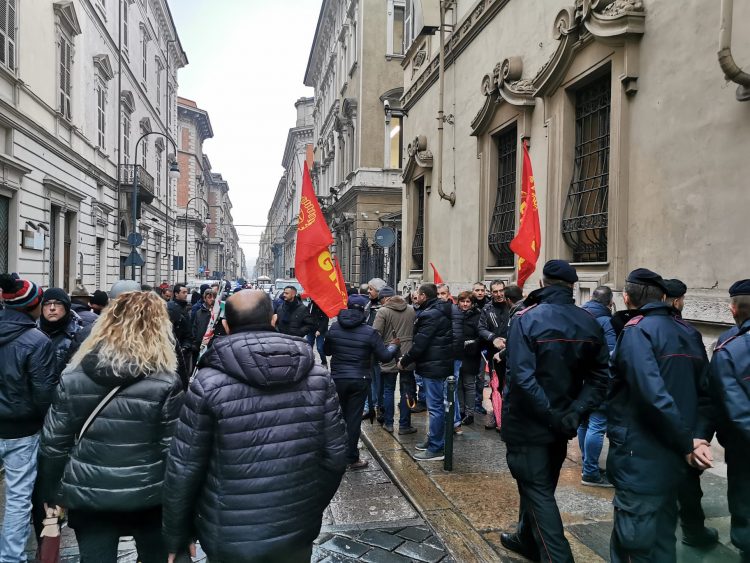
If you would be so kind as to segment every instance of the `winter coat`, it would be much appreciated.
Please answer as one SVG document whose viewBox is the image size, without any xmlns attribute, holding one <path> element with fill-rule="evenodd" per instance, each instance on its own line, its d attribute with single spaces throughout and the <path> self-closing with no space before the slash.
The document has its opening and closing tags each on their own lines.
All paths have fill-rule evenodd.
<svg viewBox="0 0 750 563">
<path fill-rule="evenodd" d="M 399 346 L 401 354 L 406 354 L 411 349 L 413 338 L 414 323 L 416 318 L 416 314 L 413 308 L 400 296 L 394 296 L 387 301 L 377 312 L 374 322 L 373 327 L 381 336 L 384 342 L 390 342 L 397 338 L 400 342 Z M 381 371 L 388 373 L 397 373 L 397 359 L 387 362 L 381 363 Z"/>
<path fill-rule="evenodd" d="M 196 311 L 192 322 L 193 340 L 193 349 L 196 353 L 200 350 L 203 338 L 211 319 L 212 310 L 203 305 Z"/>
<path fill-rule="evenodd" d="M 45 415 L 49 407 L 58 378 L 54 368 L 54 349 L 48 336 L 38 329 L 35 320 L 28 314 L 14 309 L 6 308 L 0 312 L 0 439 L 14 439 L 33 435 L 41 429 Z"/>
<path fill-rule="evenodd" d="M 459 338 L 456 338 L 456 324 L 454 320 L 454 341 L 456 358 L 461 360 L 461 364 L 460 373 L 474 376 L 479 373 L 482 344 L 479 334 L 478 324 L 481 313 L 482 312 L 473 306 L 464 312 L 458 309 L 460 326 L 459 331 Z"/>
<path fill-rule="evenodd" d="M 80 320 L 81 325 L 85 328 L 95 323 L 98 319 L 98 315 L 92 311 L 90 307 L 85 304 L 77 303 L 73 302 L 71 305 L 71 310 L 75 312 L 78 316 Z"/>
<path fill-rule="evenodd" d="M 601 303 L 595 300 L 591 300 L 581 306 L 582 308 L 594 317 L 603 329 L 608 348 L 611 354 L 614 350 L 616 342 L 616 335 L 612 323 L 612 314 L 611 310 Z"/>
<path fill-rule="evenodd" d="M 276 327 L 280 333 L 293 336 L 304 337 L 311 332 L 314 333 L 316 329 L 316 324 L 314 319 L 308 312 L 306 307 L 297 296 L 292 302 L 283 302 L 277 312 L 277 318 Z"/>
<path fill-rule="evenodd" d="M 729 331 L 729 335 L 722 335 L 721 342 L 714 350 L 710 366 L 711 389 L 714 400 L 719 409 L 718 426 L 718 439 L 726 447 L 738 446 L 737 451 L 750 451 L 750 380 L 748 376 L 750 372 L 750 320 L 746 320 L 741 326 Z"/>
<path fill-rule="evenodd" d="M 355 309 L 343 309 L 337 317 L 337 321 L 332 324 L 326 336 L 324 343 L 324 352 L 327 356 L 331 356 L 330 371 L 334 380 L 341 379 L 369 379 L 371 375 L 372 358 L 374 354 L 378 361 L 389 362 L 395 357 L 399 347 L 393 345 L 385 345 L 381 336 L 374 328 L 366 324 L 366 315 L 363 311 Z"/>
<path fill-rule="evenodd" d="M 705 350 L 685 323 L 673 315 L 669 306 L 662 302 L 646 304 L 626 325 L 620 334 L 612 359 L 612 377 L 607 412 L 610 447 L 607 462 L 608 475 L 617 489 L 643 494 L 662 495 L 675 488 L 687 467 L 684 457 L 693 451 L 693 439 L 704 435 L 712 414 L 708 391 L 708 363 Z"/>
<path fill-rule="evenodd" d="M 505 443 L 525 445 L 530 444 L 543 445 L 568 438 L 555 425 L 564 415 L 571 414 L 583 418 L 600 405 L 605 397 L 609 375 L 608 365 L 609 355 L 602 329 L 593 317 L 574 304 L 572 289 L 553 285 L 532 292 L 526 302 L 535 304 L 518 314 L 511 324 L 507 347 L 507 370 L 502 413 L 503 424 L 501 433 Z"/>
<path fill-rule="evenodd" d="M 78 366 L 73 366 L 62 375 L 52 406 L 47 415 L 41 437 L 39 473 L 46 501 L 70 508 L 92 511 L 110 511 L 131 512 L 161 505 L 166 458 L 175 423 L 183 401 L 182 385 L 176 374 L 166 373 L 143 374 L 132 367 L 116 373 L 111 366 L 98 366 L 98 354 L 92 350 Z M 123 386 L 93 420 L 86 433 L 76 445 L 76 437 L 88 417 L 112 388 L 119 385 Z"/>
<path fill-rule="evenodd" d="M 346 466 L 346 433 L 334 384 L 326 370 L 315 363 L 311 347 L 301 338 L 280 335 L 268 327 L 254 331 L 233 333 L 216 341 L 200 362 L 200 369 L 191 383 L 170 450 L 164 490 L 163 535 L 170 553 L 182 548 L 194 537 L 195 530 L 208 557 L 231 562 L 253 561 L 272 551 L 277 552 L 287 546 L 311 543 L 319 535 L 323 512 L 337 489 Z"/>
<path fill-rule="evenodd" d="M 379 299 L 370 299 L 369 303 L 366 305 L 365 312 L 367 323 L 370 326 L 372 326 L 376 317 L 378 311 L 381 307 Z"/>
<path fill-rule="evenodd" d="M 178 349 L 185 350 L 190 350 L 193 346 L 193 334 L 189 316 L 189 310 L 187 302 L 183 302 L 172 300 L 167 303 L 168 313 L 173 326 L 174 335 L 177 342 Z"/>
<path fill-rule="evenodd" d="M 414 362 L 416 363 L 415 372 L 423 377 L 431 379 L 443 379 L 453 374 L 453 347 L 451 303 L 441 301 L 437 299 L 432 299 L 423 304 L 417 313 L 414 328 L 413 344 L 410 350 L 401 359 L 401 364 L 406 366 Z"/>
<path fill-rule="evenodd" d="M 478 326 L 480 337 L 487 343 L 491 345 L 494 340 L 499 337 L 504 338 L 508 338 L 508 329 L 510 314 L 509 308 L 507 302 L 497 303 L 491 301 L 482 308 Z"/>
<path fill-rule="evenodd" d="M 309 313 L 315 322 L 315 330 L 325 337 L 329 327 L 329 318 L 314 301 L 310 300 L 310 304 L 306 306 Z"/>
<path fill-rule="evenodd" d="M 77 335 L 84 327 L 76 312 L 71 310 L 70 315 L 70 319 L 65 327 L 53 332 L 47 334 L 51 340 L 54 351 L 54 368 L 57 379 L 58 379 L 74 354 L 80 346 L 80 342 L 77 338 Z"/>
</svg>

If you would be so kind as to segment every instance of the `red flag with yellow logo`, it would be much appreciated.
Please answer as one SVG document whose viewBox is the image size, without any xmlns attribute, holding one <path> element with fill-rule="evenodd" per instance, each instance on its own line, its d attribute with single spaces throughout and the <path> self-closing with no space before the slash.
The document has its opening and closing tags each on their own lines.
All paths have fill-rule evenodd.
<svg viewBox="0 0 750 563">
<path fill-rule="evenodd" d="M 347 308 L 347 294 L 340 268 L 330 255 L 329 247 L 333 242 L 333 237 L 323 215 L 314 192 L 307 162 L 304 165 L 300 209 L 298 217 L 295 262 L 295 273 L 306 294 L 311 298 L 329 318 L 336 316 L 342 308 Z"/>
<path fill-rule="evenodd" d="M 518 257 L 518 286 L 522 288 L 525 282 L 535 270 L 540 253 L 541 241 L 541 234 L 537 201 L 534 178 L 526 140 L 523 140 L 523 158 L 522 181 L 520 214 L 520 222 L 518 232 L 510 244 L 510 248 Z"/>
</svg>

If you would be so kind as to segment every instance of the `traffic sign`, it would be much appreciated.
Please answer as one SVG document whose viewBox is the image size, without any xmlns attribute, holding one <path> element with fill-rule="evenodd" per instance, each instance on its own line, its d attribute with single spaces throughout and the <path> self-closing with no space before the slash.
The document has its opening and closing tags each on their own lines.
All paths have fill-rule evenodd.
<svg viewBox="0 0 750 563">
<path fill-rule="evenodd" d="M 142 245 L 143 239 L 142 235 L 137 232 L 131 232 L 128 236 L 128 244 L 134 247 L 138 247 Z"/>
<path fill-rule="evenodd" d="M 134 248 L 128 256 L 125 262 L 125 266 L 131 266 L 142 267 L 145 263 L 145 262 L 141 255 Z"/>
<path fill-rule="evenodd" d="M 382 248 L 388 248 L 394 245 L 396 240 L 396 236 L 395 232 L 392 228 L 388 227 L 380 227 L 375 231 L 374 240 L 375 244 L 376 244 Z"/>
</svg>

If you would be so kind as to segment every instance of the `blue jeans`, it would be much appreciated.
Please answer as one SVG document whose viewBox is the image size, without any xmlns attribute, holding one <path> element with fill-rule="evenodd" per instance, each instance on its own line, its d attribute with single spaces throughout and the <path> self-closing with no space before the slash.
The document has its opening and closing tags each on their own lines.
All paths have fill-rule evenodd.
<svg viewBox="0 0 750 563">
<path fill-rule="evenodd" d="M 604 410 L 596 410 L 590 414 L 589 418 L 587 423 L 581 424 L 578 430 L 578 440 L 583 459 L 582 473 L 584 477 L 594 477 L 598 476 L 600 471 L 599 464 L 599 458 L 603 445 L 604 436 L 607 428 L 607 418 Z"/>
<path fill-rule="evenodd" d="M 384 388 L 384 424 L 393 426 L 395 410 L 394 401 L 395 403 L 395 394 L 396 382 L 400 372 L 381 372 Z M 411 426 L 411 413 L 407 404 L 406 395 L 403 383 L 403 377 L 400 378 L 399 428 L 407 428 Z"/>
<path fill-rule="evenodd" d="M 32 494 L 37 473 L 37 457 L 40 435 L 38 433 L 31 436 L 15 439 L 0 439 L 0 459 L 5 469 L 5 493 L 6 497 L 4 518 L 0 540 L 0 563 L 23 561 L 27 560 L 23 555 L 30 529 L 30 519 L 32 507 Z"/>
<path fill-rule="evenodd" d="M 372 377 L 370 389 L 366 403 L 365 410 L 382 407 L 384 401 L 383 398 L 384 392 L 383 381 L 381 375 L 381 366 L 375 362 L 371 369 L 371 375 Z"/>
<path fill-rule="evenodd" d="M 325 335 L 321 334 L 316 337 L 314 333 L 309 333 L 306 337 L 308 343 L 312 348 L 314 344 L 319 354 L 322 365 L 327 366 L 327 359 L 324 350 L 324 343 Z"/>
<path fill-rule="evenodd" d="M 445 428 L 444 397 L 445 379 L 439 379 L 423 378 L 423 383 L 426 394 L 426 402 L 428 413 L 429 426 L 427 448 L 431 453 L 440 452 L 444 450 Z"/>
<path fill-rule="evenodd" d="M 417 387 L 417 402 L 424 404 L 426 403 L 426 395 L 424 386 L 423 379 L 420 375 L 415 372 L 415 380 Z"/>
</svg>

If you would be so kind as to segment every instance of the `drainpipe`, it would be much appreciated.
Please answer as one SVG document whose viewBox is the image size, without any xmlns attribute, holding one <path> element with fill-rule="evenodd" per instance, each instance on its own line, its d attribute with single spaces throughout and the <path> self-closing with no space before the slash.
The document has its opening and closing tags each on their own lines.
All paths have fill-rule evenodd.
<svg viewBox="0 0 750 563">
<path fill-rule="evenodd" d="M 446 195 L 443 190 L 443 155 L 444 125 L 445 121 L 444 110 L 444 86 L 445 64 L 445 15 L 446 5 L 452 3 L 451 0 L 440 1 L 440 26 L 439 39 L 440 37 L 439 68 L 438 119 L 438 160 L 437 164 L 438 192 L 441 199 L 448 200 L 452 206 L 455 205 L 456 197 L 455 189 L 451 194 Z"/>
<path fill-rule="evenodd" d="M 735 62 L 731 52 L 732 23 L 733 19 L 733 0 L 721 0 L 720 50 L 718 56 L 720 66 L 725 75 L 726 79 L 734 82 L 739 85 L 736 95 L 738 101 L 750 101 L 750 74 L 742 70 Z"/>
</svg>

